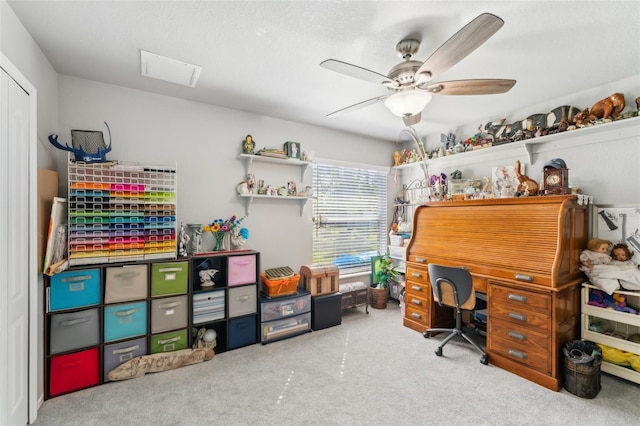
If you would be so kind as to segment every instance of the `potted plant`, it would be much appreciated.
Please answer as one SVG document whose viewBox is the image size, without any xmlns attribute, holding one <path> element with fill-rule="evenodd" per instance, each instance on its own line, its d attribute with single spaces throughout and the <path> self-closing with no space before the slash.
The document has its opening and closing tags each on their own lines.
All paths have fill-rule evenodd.
<svg viewBox="0 0 640 426">
<path fill-rule="evenodd" d="M 370 305 L 374 308 L 381 309 L 385 309 L 387 305 L 389 294 L 389 282 L 399 275 L 396 264 L 395 264 L 388 254 L 377 256 L 372 258 L 372 272 L 370 294 Z"/>
</svg>

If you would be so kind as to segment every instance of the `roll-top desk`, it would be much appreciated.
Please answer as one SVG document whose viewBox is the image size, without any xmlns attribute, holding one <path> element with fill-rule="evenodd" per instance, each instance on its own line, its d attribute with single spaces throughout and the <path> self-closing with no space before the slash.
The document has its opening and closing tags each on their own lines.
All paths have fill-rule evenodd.
<svg viewBox="0 0 640 426">
<path fill-rule="evenodd" d="M 580 311 L 579 285 L 585 280 L 579 268 L 579 253 L 586 245 L 588 234 L 588 214 L 586 206 L 578 205 L 573 195 L 509 198 L 425 203 L 416 209 L 413 219 L 413 234 L 407 249 L 406 302 L 404 325 L 421 333 L 428 328 L 450 326 L 453 320 L 451 309 L 439 307 L 433 298 L 427 270 L 428 263 L 467 267 L 471 272 L 476 290 L 487 295 L 488 313 L 486 350 L 491 363 L 557 392 L 562 386 L 561 350 L 564 344 L 579 337 Z"/>
</svg>

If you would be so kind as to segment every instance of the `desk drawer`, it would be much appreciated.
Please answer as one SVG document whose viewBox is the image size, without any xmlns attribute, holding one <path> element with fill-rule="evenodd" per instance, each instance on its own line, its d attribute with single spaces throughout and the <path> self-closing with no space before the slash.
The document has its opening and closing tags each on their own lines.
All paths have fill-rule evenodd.
<svg viewBox="0 0 640 426">
<path fill-rule="evenodd" d="M 505 304 L 514 308 L 521 307 L 547 312 L 551 310 L 551 295 L 532 292 L 515 288 L 498 285 L 491 282 L 489 299 L 494 303 Z"/>
<path fill-rule="evenodd" d="M 535 346 L 524 343 L 516 342 L 512 340 L 506 340 L 489 334 L 487 341 L 487 351 L 490 354 L 496 354 L 508 359 L 522 364 L 549 375 L 551 372 L 551 355 L 546 351 L 540 351 Z"/>
<path fill-rule="evenodd" d="M 406 276 L 407 280 L 416 281 L 414 282 L 419 283 L 428 284 L 428 273 L 426 267 L 417 267 L 407 263 L 407 269 Z"/>
<path fill-rule="evenodd" d="M 414 296 L 424 298 L 430 301 L 432 293 L 431 288 L 429 284 L 417 281 L 411 279 L 407 280 L 405 288 L 406 292 L 406 296 Z"/>
<path fill-rule="evenodd" d="M 491 318 L 488 324 L 488 334 L 492 337 L 496 337 L 503 341 L 513 342 L 515 344 L 525 344 L 530 350 L 540 352 L 547 353 L 550 346 L 550 338 L 548 333 L 543 333 L 536 329 L 507 322 Z"/>
<path fill-rule="evenodd" d="M 488 312 L 489 318 L 489 322 L 496 320 L 504 321 L 517 326 L 537 329 L 541 332 L 545 332 L 551 329 L 551 319 L 549 313 L 543 313 L 524 309 L 518 306 L 513 306 L 497 303 L 489 298 L 489 308 Z"/>
<path fill-rule="evenodd" d="M 425 309 L 424 308 L 420 309 L 410 305 L 406 305 L 406 310 L 405 317 L 424 326 L 424 330 L 431 327 L 430 326 L 429 318 Z"/>
</svg>

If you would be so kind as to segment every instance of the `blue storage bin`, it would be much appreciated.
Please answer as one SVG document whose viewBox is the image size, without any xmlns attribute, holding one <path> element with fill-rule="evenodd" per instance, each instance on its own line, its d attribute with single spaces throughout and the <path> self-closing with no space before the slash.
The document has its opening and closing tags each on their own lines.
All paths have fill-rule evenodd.
<svg viewBox="0 0 640 426">
<path fill-rule="evenodd" d="M 100 269 L 84 269 L 86 270 L 67 271 L 51 276 L 48 294 L 49 311 L 51 312 L 74 308 L 99 305 L 101 300 Z"/>
<path fill-rule="evenodd" d="M 245 317 L 233 319 L 229 321 L 228 348 L 229 350 L 257 343 L 258 340 L 257 335 L 257 314 Z"/>
<path fill-rule="evenodd" d="M 108 342 L 147 334 L 147 301 L 133 303 L 113 305 L 104 307 L 104 341 Z"/>
</svg>

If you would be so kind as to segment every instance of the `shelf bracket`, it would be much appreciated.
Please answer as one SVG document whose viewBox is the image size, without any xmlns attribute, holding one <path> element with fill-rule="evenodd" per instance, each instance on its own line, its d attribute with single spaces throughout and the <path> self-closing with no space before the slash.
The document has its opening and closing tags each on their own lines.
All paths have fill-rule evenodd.
<svg viewBox="0 0 640 426">
<path fill-rule="evenodd" d="M 247 197 L 243 197 L 245 198 L 245 214 L 248 218 L 250 210 L 250 209 L 253 199 L 252 195 Z"/>
<path fill-rule="evenodd" d="M 308 167 L 308 164 L 303 164 L 305 165 L 301 166 L 301 179 L 300 181 L 301 183 L 304 182 L 304 176 Z"/>
<path fill-rule="evenodd" d="M 245 166 L 245 175 L 251 174 L 250 173 L 251 167 L 253 162 L 253 158 L 251 157 L 246 157 L 244 158 Z"/>
<path fill-rule="evenodd" d="M 304 216 L 303 215 L 304 208 L 308 201 L 309 200 L 305 198 L 304 200 L 301 200 L 300 205 L 300 216 Z"/>
<path fill-rule="evenodd" d="M 533 164 L 532 157 L 532 144 L 525 142 L 523 145 L 524 148 L 528 155 L 528 158 L 529 164 Z"/>
</svg>

